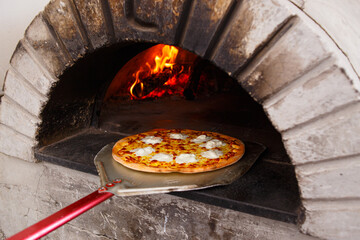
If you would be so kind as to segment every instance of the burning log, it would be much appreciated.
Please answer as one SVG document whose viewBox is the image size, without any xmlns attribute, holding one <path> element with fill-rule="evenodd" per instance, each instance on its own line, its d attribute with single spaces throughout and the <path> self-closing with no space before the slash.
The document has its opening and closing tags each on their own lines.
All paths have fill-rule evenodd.
<svg viewBox="0 0 360 240">
<path fill-rule="evenodd" d="M 172 93 L 181 91 L 181 94 L 187 84 L 188 80 L 190 65 L 174 65 L 172 69 L 170 68 L 166 68 L 162 71 L 145 77 L 139 80 L 141 81 L 135 85 L 132 90 L 132 93 L 136 99 L 142 99 L 146 97 L 155 97 L 160 94 L 164 94 L 164 92 Z M 185 78 L 186 82 L 184 81 L 184 77 L 181 75 L 186 75 Z"/>
<path fill-rule="evenodd" d="M 143 85 L 141 88 L 141 84 L 137 84 L 134 88 L 133 90 L 133 94 L 138 98 L 142 98 L 142 97 L 147 95 L 153 91 L 157 88 L 164 85 L 169 79 L 173 74 L 173 73 L 172 69 L 164 69 L 163 71 L 155 74 L 152 74 L 140 80 Z"/>
</svg>

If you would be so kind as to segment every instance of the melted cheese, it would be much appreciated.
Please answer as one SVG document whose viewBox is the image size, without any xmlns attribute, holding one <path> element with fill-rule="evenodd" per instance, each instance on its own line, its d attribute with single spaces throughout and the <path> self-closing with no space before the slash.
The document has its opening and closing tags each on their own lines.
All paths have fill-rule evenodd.
<svg viewBox="0 0 360 240">
<path fill-rule="evenodd" d="M 214 149 L 216 150 L 212 150 L 206 151 L 201 153 L 201 157 L 202 156 L 209 159 L 214 159 L 218 158 L 220 158 L 218 157 L 223 155 L 223 152 L 219 150 Z"/>
<path fill-rule="evenodd" d="M 188 163 L 197 162 L 198 160 L 196 158 L 195 154 L 180 154 L 180 155 L 176 157 L 175 161 L 179 164 L 184 163 Z"/>
<path fill-rule="evenodd" d="M 200 143 L 208 141 L 212 139 L 211 137 L 205 135 L 201 135 L 197 137 L 197 138 L 190 140 L 195 143 Z"/>
<path fill-rule="evenodd" d="M 200 145 L 201 147 L 205 147 L 206 149 L 210 149 L 223 146 L 226 145 L 225 143 L 217 139 L 213 139 L 213 140 L 208 141 L 204 144 Z"/>
<path fill-rule="evenodd" d="M 173 156 L 171 154 L 159 153 L 157 154 L 156 154 L 149 160 L 154 160 L 166 162 L 171 162 L 173 160 Z"/>
<path fill-rule="evenodd" d="M 178 139 L 183 140 L 187 138 L 188 136 L 189 135 L 178 133 L 171 133 L 170 136 L 170 138 L 174 139 Z"/>
<path fill-rule="evenodd" d="M 142 141 L 147 144 L 153 144 L 160 143 L 162 142 L 162 138 L 153 136 L 147 136 L 140 141 Z"/>
<path fill-rule="evenodd" d="M 153 152 L 155 152 L 155 149 L 151 147 L 148 147 L 144 148 L 138 148 L 131 150 L 130 151 L 130 152 L 134 152 L 135 155 L 140 156 L 146 156 L 152 153 Z"/>
</svg>

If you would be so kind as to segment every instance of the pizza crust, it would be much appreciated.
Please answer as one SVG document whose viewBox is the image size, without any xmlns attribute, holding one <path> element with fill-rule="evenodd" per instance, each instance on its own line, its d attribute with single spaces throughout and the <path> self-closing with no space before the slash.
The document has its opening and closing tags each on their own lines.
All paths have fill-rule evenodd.
<svg viewBox="0 0 360 240">
<path fill-rule="evenodd" d="M 130 153 L 122 153 L 124 148 L 134 149 L 138 147 L 136 141 L 131 142 L 137 135 L 130 136 L 117 141 L 112 150 L 112 155 L 115 160 L 126 167 L 131 169 L 145 172 L 162 173 L 180 172 L 181 173 L 196 173 L 217 170 L 236 163 L 243 155 L 245 151 L 245 146 L 241 140 L 221 134 L 209 132 L 189 130 L 176 130 L 179 131 L 184 131 L 186 135 L 190 132 L 200 135 L 204 133 L 211 136 L 215 135 L 223 139 L 227 146 L 226 148 L 228 151 L 224 153 L 224 156 L 220 156 L 218 161 L 213 159 L 208 159 L 209 164 L 204 160 L 198 161 L 202 163 L 200 166 L 196 163 L 185 163 L 179 164 L 173 161 L 171 163 L 158 161 L 147 165 L 143 163 L 141 157 Z M 153 136 L 162 131 L 171 131 L 173 130 L 160 129 L 156 129 L 141 134 L 141 136 Z M 149 144 L 146 146 L 150 146 L 158 150 L 153 155 L 160 153 L 169 153 L 158 149 L 156 144 Z M 187 140 L 189 142 L 197 136 L 191 134 Z M 183 140 L 173 140 L 177 143 L 173 143 L 173 148 L 175 148 L 178 142 Z M 209 149 L 202 148 L 202 151 L 206 151 Z M 183 153 L 187 153 L 186 148 Z M 232 156 L 225 157 L 230 154 Z M 199 149 L 201 148 L 199 143 Z"/>
</svg>

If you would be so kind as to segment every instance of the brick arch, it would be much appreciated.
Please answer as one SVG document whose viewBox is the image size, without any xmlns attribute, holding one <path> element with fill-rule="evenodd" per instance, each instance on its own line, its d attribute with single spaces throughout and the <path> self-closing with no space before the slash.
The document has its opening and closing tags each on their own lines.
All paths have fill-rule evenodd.
<svg viewBox="0 0 360 240">
<path fill-rule="evenodd" d="M 358 183 L 360 130 L 359 80 L 347 61 L 328 36 L 299 10 L 285 0 L 271 1 L 192 1 L 188 0 L 168 1 L 121 1 L 74 0 L 66 1 L 54 0 L 36 17 L 26 30 L 24 38 L 20 41 L 11 59 L 11 67 L 7 73 L 0 110 L 0 140 L 2 144 L 1 153 L 28 161 L 35 161 L 32 150 L 36 143 L 37 126 L 41 121 L 40 112 L 47 103 L 51 87 L 59 80 L 60 76 L 76 62 L 97 50 L 120 42 L 153 42 L 176 45 L 193 52 L 211 61 L 237 80 L 256 100 L 262 104 L 273 124 L 282 135 L 287 150 L 295 167 L 305 213 L 305 218 L 301 227 L 303 231 L 321 237 L 342 236 L 358 223 L 359 215 L 360 201 L 360 189 L 356 187 Z M 22 143 L 14 147 L 13 141 Z"/>
</svg>

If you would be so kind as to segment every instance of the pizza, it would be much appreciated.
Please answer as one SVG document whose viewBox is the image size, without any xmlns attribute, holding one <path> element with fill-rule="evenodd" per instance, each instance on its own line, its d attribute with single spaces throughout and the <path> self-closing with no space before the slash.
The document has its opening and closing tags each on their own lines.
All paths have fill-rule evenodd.
<svg viewBox="0 0 360 240">
<path fill-rule="evenodd" d="M 211 171 L 225 167 L 235 163 L 243 156 L 245 147 L 241 140 L 218 133 L 205 131 L 198 131 L 186 129 L 156 129 L 150 131 L 126 137 L 116 142 L 112 150 L 112 155 L 115 160 L 125 166 L 132 169 L 147 172 L 156 172 L 167 173 L 171 172 L 192 173 Z"/>
</svg>

